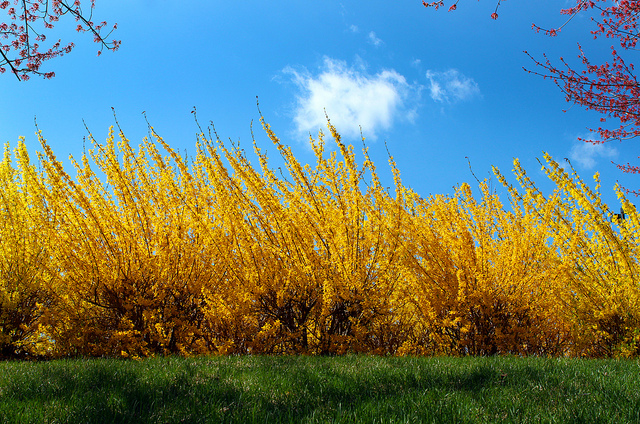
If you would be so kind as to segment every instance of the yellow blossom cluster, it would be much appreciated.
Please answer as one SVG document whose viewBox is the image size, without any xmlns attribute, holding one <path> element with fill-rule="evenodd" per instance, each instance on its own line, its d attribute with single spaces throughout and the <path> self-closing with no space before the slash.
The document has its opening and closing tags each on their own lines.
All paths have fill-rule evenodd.
<svg viewBox="0 0 640 424">
<path fill-rule="evenodd" d="M 323 133 L 310 140 L 316 163 L 302 165 L 262 120 L 263 128 L 280 154 L 287 172 L 277 173 L 254 141 L 255 166 L 240 147 L 201 133 L 191 160 L 176 153 L 153 129 L 136 150 L 122 132 L 112 130 L 105 144 L 96 143 L 75 165 L 76 176 L 72 179 L 41 135 L 42 150 L 34 167 L 22 139 L 13 152 L 7 144 L 0 170 L 0 356 L 81 356 L 140 357 L 171 354 L 341 354 L 351 352 L 402 355 L 559 355 L 605 357 L 636 356 L 640 353 L 640 311 L 637 263 L 640 253 L 640 223 L 635 209 L 619 192 L 627 220 L 611 215 L 598 194 L 547 156 L 543 168 L 558 189 L 545 198 L 515 161 L 516 189 L 495 169 L 496 175 L 509 191 L 510 207 L 506 209 L 484 181 L 477 199 L 465 183 L 451 196 L 439 195 L 423 198 L 403 184 L 393 158 L 389 158 L 395 184 L 393 194 L 383 187 L 365 147 L 363 165 L 356 163 L 355 149 L 342 143 L 336 129 L 327 124 L 336 149 L 327 149 Z"/>
</svg>

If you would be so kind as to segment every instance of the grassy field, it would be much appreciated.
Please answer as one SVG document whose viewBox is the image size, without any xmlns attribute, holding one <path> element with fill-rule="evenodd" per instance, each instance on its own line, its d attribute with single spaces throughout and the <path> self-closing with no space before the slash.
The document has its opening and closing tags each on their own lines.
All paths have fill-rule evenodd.
<svg viewBox="0 0 640 424">
<path fill-rule="evenodd" d="M 494 422 L 530 423 L 640 423 L 640 361 L 585 360 L 499 357 L 485 358 L 400 358 L 363 356 L 325 357 L 284 357 L 248 356 L 244 357 L 214 357 L 190 359 L 173 357 L 133 361 L 100 359 L 41 362 L 0 362 L 0 423 L 283 423 L 471 423 Z"/>
</svg>

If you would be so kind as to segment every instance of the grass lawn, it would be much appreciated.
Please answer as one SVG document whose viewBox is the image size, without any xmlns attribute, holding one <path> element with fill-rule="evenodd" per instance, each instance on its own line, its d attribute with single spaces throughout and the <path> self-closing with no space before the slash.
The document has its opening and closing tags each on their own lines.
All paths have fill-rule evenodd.
<svg viewBox="0 0 640 424">
<path fill-rule="evenodd" d="M 246 357 L 156 358 L 139 361 L 98 359 L 39 362 L 0 362 L 0 422 L 5 423 L 315 423 L 472 423 L 495 422 L 530 423 L 640 423 L 640 361 L 555 359 L 502 357 L 480 358 L 401 358 L 366 356 L 320 357 L 286 356 L 244 356 Z"/>
</svg>

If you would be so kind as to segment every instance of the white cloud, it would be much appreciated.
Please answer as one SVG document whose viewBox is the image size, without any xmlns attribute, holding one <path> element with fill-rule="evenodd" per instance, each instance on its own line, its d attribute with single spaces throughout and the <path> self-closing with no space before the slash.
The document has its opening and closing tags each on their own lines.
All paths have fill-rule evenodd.
<svg viewBox="0 0 640 424">
<path fill-rule="evenodd" d="M 332 123 L 343 137 L 352 139 L 360 137 L 360 126 L 365 136 L 375 139 L 378 131 L 389 129 L 396 118 L 411 120 L 417 115 L 415 109 L 406 108 L 406 104 L 418 99 L 420 87 L 408 84 L 405 78 L 394 70 L 384 70 L 374 75 L 369 75 L 363 65 L 356 68 L 347 66 L 345 62 L 326 57 L 318 75 L 312 75 L 307 70 L 299 71 L 287 66 L 283 71 L 290 75 L 300 90 L 298 97 L 294 120 L 298 131 L 302 133 L 315 133 L 321 129 L 326 129 L 325 109 Z"/>
<path fill-rule="evenodd" d="M 429 70 L 426 72 L 426 76 L 430 83 L 428 88 L 432 99 L 437 102 L 453 103 L 467 100 L 480 95 L 480 90 L 476 82 L 471 78 L 465 76 L 455 69 L 450 69 L 444 72 L 436 72 Z"/>
<path fill-rule="evenodd" d="M 359 30 L 358 26 L 354 25 L 352 25 L 351 24 L 350 29 L 353 33 L 358 33 L 359 31 Z"/>
<path fill-rule="evenodd" d="M 368 36 L 370 43 L 374 45 L 376 47 L 378 47 L 383 44 L 383 41 L 377 37 L 374 31 L 370 31 L 372 32 L 369 32 Z"/>
<path fill-rule="evenodd" d="M 569 157 L 572 162 L 576 162 L 582 167 L 586 169 L 592 169 L 595 167 L 596 163 L 599 158 L 613 158 L 617 156 L 618 152 L 616 148 L 604 143 L 596 144 L 585 141 L 576 140 L 573 145 L 569 153 Z"/>
</svg>

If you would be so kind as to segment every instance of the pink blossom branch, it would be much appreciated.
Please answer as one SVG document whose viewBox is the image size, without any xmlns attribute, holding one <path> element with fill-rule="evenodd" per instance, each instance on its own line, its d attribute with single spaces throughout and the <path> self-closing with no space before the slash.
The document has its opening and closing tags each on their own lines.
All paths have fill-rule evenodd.
<svg viewBox="0 0 640 424">
<path fill-rule="evenodd" d="M 70 14 L 80 23 L 76 29 L 80 32 L 92 32 L 95 41 L 101 44 L 98 56 L 102 53 L 104 48 L 114 51 L 118 49 L 121 42 L 117 40 L 107 41 L 118 25 L 113 26 L 112 30 L 105 36 L 101 36 L 101 31 L 107 22 L 102 22 L 96 25 L 92 21 L 93 10 L 95 6 L 95 0 L 91 0 L 90 13 L 88 17 L 83 14 L 80 0 L 74 0 L 72 6 L 63 0 L 13 0 L 13 4 L 21 9 L 19 14 L 14 7 L 10 7 L 11 2 L 7 0 L 0 0 L 0 9 L 6 10 L 12 23 L 0 23 L 0 38 L 9 41 L 0 44 L 1 59 L 0 64 L 0 74 L 6 71 L 4 66 L 8 65 L 13 74 L 20 80 L 28 80 L 30 74 L 40 75 L 49 78 L 54 76 L 54 72 L 41 72 L 40 67 L 44 61 L 69 53 L 74 47 L 73 42 L 61 47 L 61 39 L 53 44 L 47 51 L 41 52 L 38 42 L 46 41 L 46 36 L 37 32 L 32 24 L 41 20 L 46 30 L 53 28 L 53 23 L 58 21 L 62 15 Z M 13 50 L 13 57 L 8 55 Z"/>
</svg>

